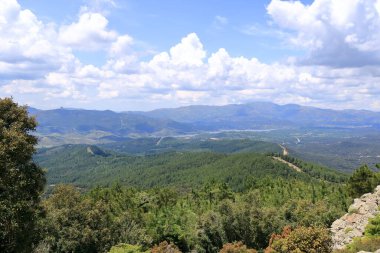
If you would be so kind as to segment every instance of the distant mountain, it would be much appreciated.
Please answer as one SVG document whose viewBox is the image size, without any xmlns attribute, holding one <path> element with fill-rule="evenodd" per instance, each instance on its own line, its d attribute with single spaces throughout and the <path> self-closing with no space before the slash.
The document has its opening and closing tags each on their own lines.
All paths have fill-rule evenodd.
<svg viewBox="0 0 380 253">
<path fill-rule="evenodd" d="M 365 127 L 380 128 L 380 113 L 363 110 L 339 110 L 323 109 L 292 104 L 284 105 L 279 105 L 267 102 L 257 102 L 246 104 L 236 104 L 221 106 L 190 106 L 171 109 L 160 109 L 148 112 L 141 113 L 139 114 L 155 118 L 164 118 L 173 120 L 179 122 L 194 124 L 197 129 L 217 130 L 224 129 L 244 129 L 295 128 L 307 127 L 318 128 L 354 128 Z"/>
<path fill-rule="evenodd" d="M 39 124 L 37 129 L 39 133 L 44 135 L 49 134 L 63 134 L 72 133 L 87 134 L 96 131 L 108 133 L 119 136 L 127 136 L 131 134 L 157 134 L 168 135 L 189 132 L 193 130 L 191 125 L 184 123 L 179 123 L 169 119 L 159 119 L 133 113 L 117 113 L 109 110 L 105 111 L 73 109 L 38 110 L 30 107 L 29 112 L 36 117 Z"/>
<path fill-rule="evenodd" d="M 322 128 L 327 129 L 339 128 L 350 129 L 380 129 L 380 113 L 362 110 L 344 110 L 340 111 L 295 105 L 280 105 L 263 102 L 257 102 L 248 104 L 217 106 L 190 106 L 171 109 L 160 109 L 147 112 L 121 112 L 71 109 L 40 110 L 29 107 L 29 112 L 37 118 L 39 124 L 37 128 L 41 146 L 54 146 L 63 144 L 78 143 L 92 144 L 119 141 L 123 141 L 128 137 L 157 136 L 170 136 L 194 134 L 205 132 L 231 130 L 312 129 Z"/>
</svg>

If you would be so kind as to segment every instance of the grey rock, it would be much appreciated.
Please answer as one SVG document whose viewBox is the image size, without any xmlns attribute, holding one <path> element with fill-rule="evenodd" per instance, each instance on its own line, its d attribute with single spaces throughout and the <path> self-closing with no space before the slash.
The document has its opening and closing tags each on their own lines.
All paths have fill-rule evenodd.
<svg viewBox="0 0 380 253">
<path fill-rule="evenodd" d="M 339 219 L 333 222 L 331 228 L 333 244 L 333 249 L 342 249 L 348 244 L 352 242 L 354 238 L 363 236 L 365 228 L 369 221 L 369 219 L 375 216 L 380 213 L 379 209 L 380 201 L 380 185 L 378 185 L 373 193 L 368 193 L 363 195 L 359 198 L 355 199 L 353 204 L 348 208 L 349 212 L 343 216 Z M 380 249 L 375 252 L 376 253 L 380 253 Z"/>
</svg>

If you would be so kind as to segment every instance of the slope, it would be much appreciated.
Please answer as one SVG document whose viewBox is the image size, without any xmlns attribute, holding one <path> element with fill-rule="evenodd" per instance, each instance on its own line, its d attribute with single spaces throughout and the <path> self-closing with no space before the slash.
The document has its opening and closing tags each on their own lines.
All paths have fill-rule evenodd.
<svg viewBox="0 0 380 253">
<path fill-rule="evenodd" d="M 47 176 L 49 184 L 64 183 L 71 183 L 86 188 L 98 185 L 109 185 L 117 181 L 125 185 L 143 188 L 150 188 L 167 186 L 180 188 L 184 190 L 203 185 L 212 181 L 228 183 L 234 190 L 242 190 L 254 181 L 259 181 L 264 178 L 282 178 L 288 180 L 293 179 L 310 182 L 319 181 L 324 178 L 323 170 L 317 174 L 309 173 L 298 173 L 285 164 L 274 160 L 269 156 L 263 154 L 251 153 L 224 154 L 207 152 L 175 152 L 144 156 L 133 156 L 114 153 L 107 153 L 107 155 L 94 155 L 88 151 L 86 145 L 69 145 L 48 149 L 41 149 L 35 157 L 36 162 L 48 170 Z M 339 182 L 345 180 L 345 175 L 325 169 L 332 181 Z"/>
</svg>

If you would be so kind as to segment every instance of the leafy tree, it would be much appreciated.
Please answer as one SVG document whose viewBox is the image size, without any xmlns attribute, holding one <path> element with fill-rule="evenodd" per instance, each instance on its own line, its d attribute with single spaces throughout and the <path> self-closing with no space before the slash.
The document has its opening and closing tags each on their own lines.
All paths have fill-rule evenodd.
<svg viewBox="0 0 380 253">
<path fill-rule="evenodd" d="M 221 216 L 216 212 L 211 211 L 207 213 L 200 218 L 199 227 L 198 240 L 201 247 L 203 251 L 212 253 L 214 252 L 218 252 L 223 245 L 226 241 L 226 238 L 222 223 Z"/>
<path fill-rule="evenodd" d="M 45 183 L 45 178 L 43 170 L 34 163 L 32 158 L 37 142 L 37 138 L 30 133 L 36 129 L 36 122 L 34 118 L 28 116 L 27 108 L 24 106 L 20 106 L 10 98 L 0 99 L 0 252 L 31 252 L 33 247 L 38 241 L 39 233 L 37 222 L 42 213 L 40 206 L 40 196 L 43 190 Z"/>
<path fill-rule="evenodd" d="M 371 170 L 369 169 L 367 165 L 364 165 L 354 171 L 353 175 L 349 178 L 348 183 L 348 191 L 350 195 L 351 196 L 355 198 L 361 196 L 362 194 L 372 192 L 372 191 L 378 182 L 376 174 Z"/>
<path fill-rule="evenodd" d="M 301 252 L 310 253 L 327 253 L 331 252 L 332 240 L 329 233 L 328 229 L 320 227 L 299 227 L 292 231 L 289 227 L 285 227 L 282 235 L 274 235 L 271 240 L 269 246 L 266 250 L 267 253 L 297 253 Z"/>
<path fill-rule="evenodd" d="M 144 231 L 127 208 L 118 206 L 117 187 L 102 191 L 99 189 L 83 196 L 75 187 L 67 185 L 59 185 L 55 187 L 53 194 L 43 203 L 47 212 L 47 216 L 44 222 L 45 232 L 45 238 L 43 243 L 48 245 L 52 252 L 104 252 L 109 250 L 111 246 L 116 245 L 122 242 L 134 244 L 144 244 L 147 237 Z M 128 198 L 130 193 L 125 192 L 124 202 L 131 204 Z M 122 195 L 122 191 L 118 193 Z M 121 208 L 121 210 L 116 209 Z"/>
</svg>

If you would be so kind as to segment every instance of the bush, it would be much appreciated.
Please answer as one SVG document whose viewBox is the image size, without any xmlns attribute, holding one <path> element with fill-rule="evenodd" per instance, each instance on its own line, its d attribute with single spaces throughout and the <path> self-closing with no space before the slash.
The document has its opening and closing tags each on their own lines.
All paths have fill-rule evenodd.
<svg viewBox="0 0 380 253">
<path fill-rule="evenodd" d="M 369 220 L 369 224 L 367 226 L 365 230 L 365 235 L 368 236 L 380 236 L 380 214 L 377 215 L 377 216 L 372 219 Z"/>
<path fill-rule="evenodd" d="M 155 245 L 151 250 L 152 253 L 181 253 L 181 252 L 177 246 L 171 243 L 168 243 L 167 241 L 163 241 L 165 242 L 161 242 L 159 245 Z"/>
<path fill-rule="evenodd" d="M 143 251 L 141 246 L 137 245 L 125 244 L 119 244 L 117 245 L 112 247 L 109 253 L 147 253 L 150 251 Z"/>
<path fill-rule="evenodd" d="M 378 237 L 363 237 L 359 238 L 355 238 L 353 242 L 350 244 L 344 249 L 334 251 L 334 253 L 355 253 L 360 251 L 373 252 L 379 249 L 380 247 L 380 238 Z"/>
<path fill-rule="evenodd" d="M 257 251 L 253 249 L 247 249 L 246 245 L 245 245 L 241 242 L 236 242 L 234 243 L 230 243 L 224 244 L 222 250 L 221 248 L 220 253 L 257 253 Z"/>
<path fill-rule="evenodd" d="M 269 247 L 266 250 L 267 253 L 271 252 L 274 253 L 278 252 L 285 253 L 297 253 L 301 252 L 310 253 L 326 253 L 331 252 L 332 241 L 328 230 L 324 228 L 318 227 L 299 227 L 292 231 L 289 227 L 285 227 L 283 233 L 280 235 L 273 235 L 271 239 Z"/>
</svg>

